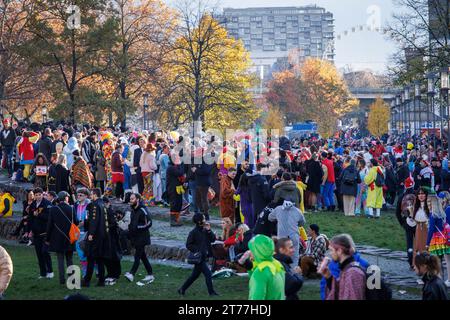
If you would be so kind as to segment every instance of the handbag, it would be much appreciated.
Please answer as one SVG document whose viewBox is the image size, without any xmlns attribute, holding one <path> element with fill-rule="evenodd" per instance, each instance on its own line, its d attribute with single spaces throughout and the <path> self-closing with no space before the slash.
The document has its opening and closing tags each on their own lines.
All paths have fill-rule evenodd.
<svg viewBox="0 0 450 320">
<path fill-rule="evenodd" d="M 188 256 L 186 260 L 187 263 L 190 264 L 197 265 L 195 264 L 200 264 L 202 260 L 202 256 L 201 252 L 189 252 Z"/>
<path fill-rule="evenodd" d="M 63 215 L 71 224 L 68 236 L 63 233 L 55 224 L 55 227 L 69 240 L 70 244 L 73 244 L 79 240 L 80 236 L 80 230 L 77 225 L 73 223 L 73 214 L 72 217 L 72 221 L 69 219 L 67 217 L 63 211 L 58 205 L 57 207 Z"/>
</svg>

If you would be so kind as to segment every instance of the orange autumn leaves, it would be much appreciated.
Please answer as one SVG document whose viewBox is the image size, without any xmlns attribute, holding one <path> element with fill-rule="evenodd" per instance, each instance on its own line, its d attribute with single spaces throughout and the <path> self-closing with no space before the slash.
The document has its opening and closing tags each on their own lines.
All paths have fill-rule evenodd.
<svg viewBox="0 0 450 320">
<path fill-rule="evenodd" d="M 358 100 L 353 98 L 344 81 L 333 64 L 327 61 L 313 58 L 308 58 L 301 64 L 296 66 L 292 66 L 291 69 L 275 74 L 273 80 L 269 85 L 269 89 L 266 95 L 266 99 L 270 106 L 277 108 L 286 115 L 291 122 L 312 120 L 318 124 L 318 131 L 324 137 L 328 137 L 334 134 L 337 128 L 337 120 L 358 105 Z"/>
</svg>

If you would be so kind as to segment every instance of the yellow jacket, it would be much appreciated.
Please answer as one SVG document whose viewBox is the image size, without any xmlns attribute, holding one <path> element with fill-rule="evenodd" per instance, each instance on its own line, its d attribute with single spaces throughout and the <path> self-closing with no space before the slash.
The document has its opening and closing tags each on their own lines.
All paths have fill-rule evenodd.
<svg viewBox="0 0 450 320">
<path fill-rule="evenodd" d="M 8 217 L 12 216 L 13 210 L 13 205 L 15 201 L 15 198 L 9 193 L 4 193 L 4 194 L 0 196 L 0 214 L 4 211 L 5 207 L 5 199 L 8 199 L 10 203 L 10 207 L 7 213 L 1 217 Z"/>
</svg>

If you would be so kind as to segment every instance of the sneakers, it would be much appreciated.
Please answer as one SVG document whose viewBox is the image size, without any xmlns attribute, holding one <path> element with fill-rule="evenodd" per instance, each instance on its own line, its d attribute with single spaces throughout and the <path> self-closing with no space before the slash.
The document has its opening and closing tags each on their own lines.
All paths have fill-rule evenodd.
<svg viewBox="0 0 450 320">
<path fill-rule="evenodd" d="M 51 273 L 47 273 L 46 278 L 49 279 L 53 279 L 54 278 L 54 274 L 52 271 Z"/>
<path fill-rule="evenodd" d="M 156 278 L 152 275 L 147 275 L 142 281 L 148 284 L 152 283 L 155 279 Z"/>
<path fill-rule="evenodd" d="M 446 280 L 445 283 L 446 287 L 449 288 L 450 288 L 450 280 Z"/>
<path fill-rule="evenodd" d="M 128 272 L 124 274 L 124 276 L 128 281 L 133 282 L 134 280 L 134 276 L 130 273 Z"/>
<path fill-rule="evenodd" d="M 186 295 L 185 294 L 185 291 L 180 288 L 180 289 L 177 290 L 178 294 L 182 296 Z"/>
</svg>

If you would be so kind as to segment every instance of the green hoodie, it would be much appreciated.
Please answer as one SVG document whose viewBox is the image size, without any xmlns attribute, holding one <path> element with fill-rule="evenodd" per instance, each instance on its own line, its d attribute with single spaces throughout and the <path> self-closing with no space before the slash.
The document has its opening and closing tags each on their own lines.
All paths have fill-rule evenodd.
<svg viewBox="0 0 450 320">
<path fill-rule="evenodd" d="M 249 248 L 254 257 L 253 268 L 250 274 L 249 289 L 249 300 L 285 300 L 285 272 L 282 264 L 273 258 L 274 250 L 274 243 L 272 239 L 264 235 L 258 235 L 249 242 Z"/>
</svg>

